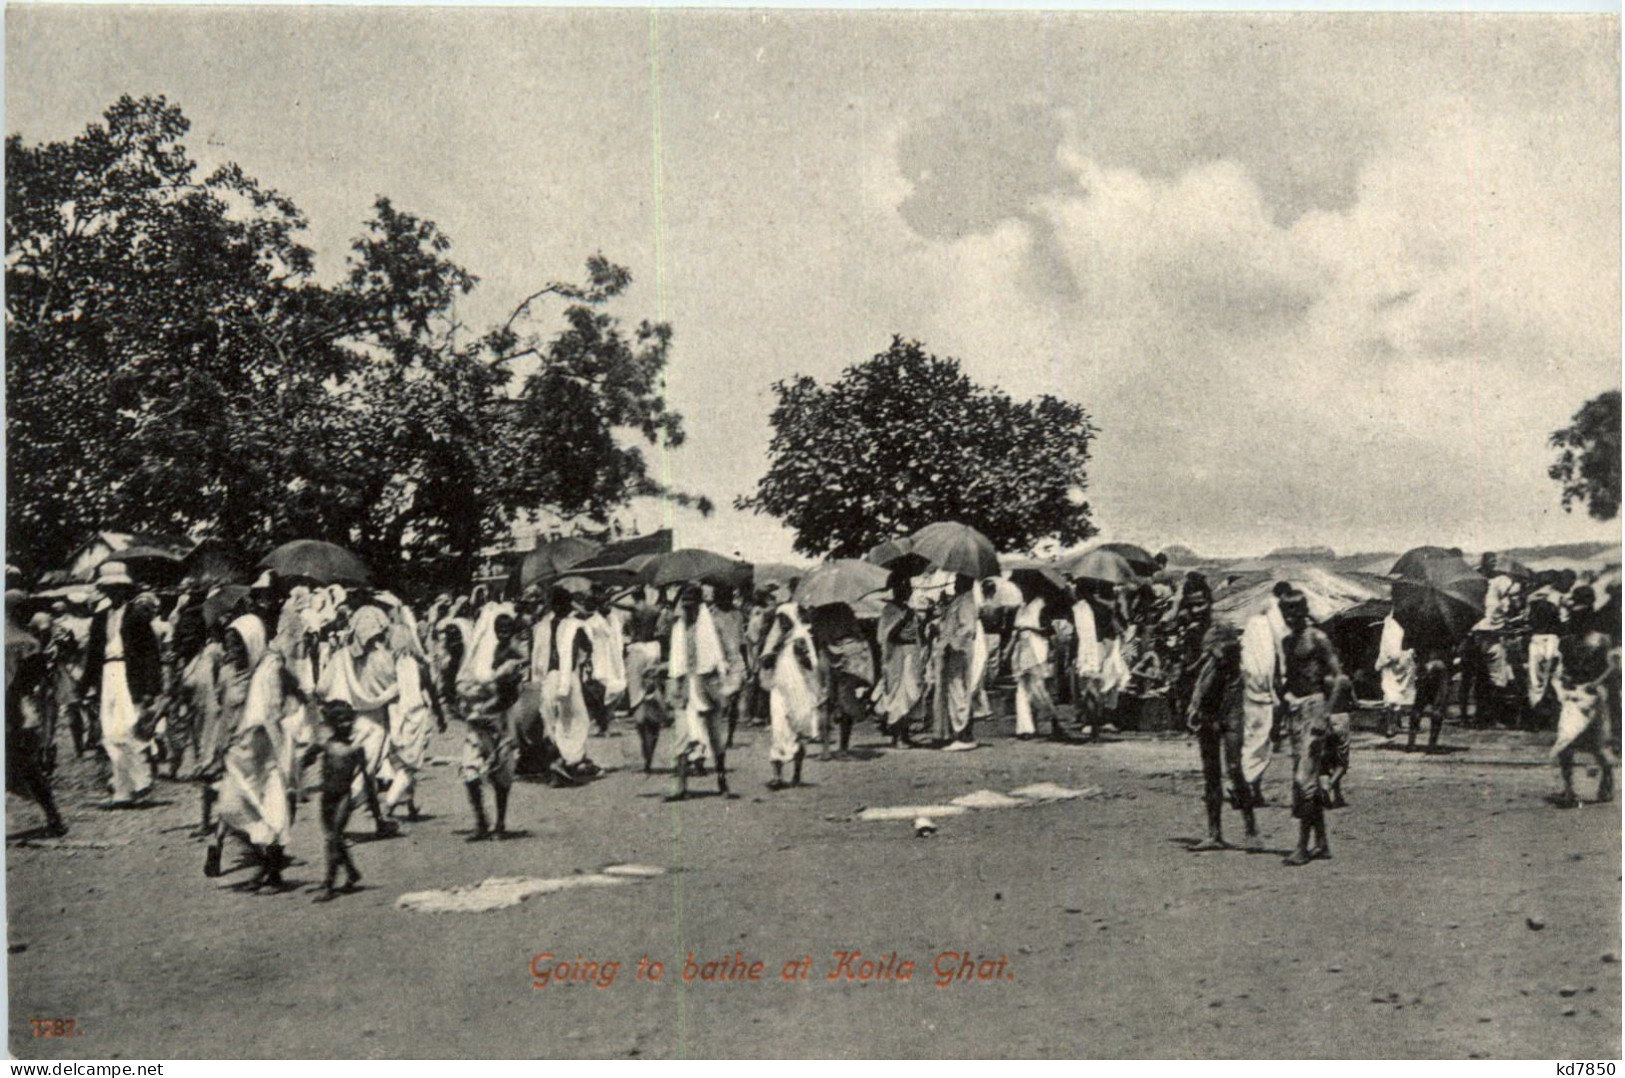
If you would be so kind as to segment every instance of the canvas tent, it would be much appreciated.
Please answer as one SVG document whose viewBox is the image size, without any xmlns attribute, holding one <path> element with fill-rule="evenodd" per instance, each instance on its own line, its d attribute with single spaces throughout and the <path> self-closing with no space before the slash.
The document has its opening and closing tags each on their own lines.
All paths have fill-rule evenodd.
<svg viewBox="0 0 1625 1078">
<path fill-rule="evenodd" d="M 1367 601 L 1389 598 L 1389 582 L 1377 577 L 1337 572 L 1315 563 L 1282 563 L 1271 566 L 1267 571 L 1245 574 L 1215 592 L 1213 608 L 1215 617 L 1238 628 L 1243 627 L 1248 619 L 1263 609 L 1278 582 L 1286 580 L 1305 595 L 1312 619 L 1322 622 L 1345 610 Z"/>
</svg>

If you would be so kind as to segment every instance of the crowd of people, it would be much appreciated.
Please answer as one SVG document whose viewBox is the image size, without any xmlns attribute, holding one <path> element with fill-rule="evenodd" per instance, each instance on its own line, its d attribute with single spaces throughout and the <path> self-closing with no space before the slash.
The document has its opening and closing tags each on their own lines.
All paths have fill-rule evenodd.
<svg viewBox="0 0 1625 1078">
<path fill-rule="evenodd" d="M 859 618 L 850 605 L 799 606 L 795 583 L 758 589 L 732 579 L 650 586 L 534 586 L 515 599 L 443 594 L 417 608 L 389 592 L 264 574 L 246 589 L 182 587 L 165 595 L 139 584 L 119 560 L 98 568 L 92 609 L 60 603 L 26 616 L 26 592 L 7 590 L 8 785 L 40 803 L 52 835 L 66 832 L 50 786 L 62 726 L 76 755 L 103 759 L 113 807 L 148 798 L 157 777 L 197 784 L 206 875 L 221 875 L 227 842 L 238 842 L 256 867 L 255 885 L 280 886 L 290 831 L 299 808 L 315 798 L 325 839 L 324 902 L 360 880 L 343 836 L 356 810 L 385 838 L 418 816 L 417 790 L 432 732 L 462 727 L 459 769 L 476 842 L 507 837 L 510 787 L 521 773 L 564 788 L 600 774 L 588 750 L 619 719 L 636 729 L 645 773 L 669 758 L 676 802 L 704 779 L 730 798 L 728 759 L 740 724 L 764 726 L 775 791 L 800 785 L 810 747 L 826 758 L 847 755 L 856 726 L 873 721 L 893 747 L 974 750 L 995 682 L 1013 683 L 1014 737 L 1086 742 L 1113 728 L 1129 698 L 1160 697 L 1196 736 L 1204 779 L 1208 836 L 1196 849 L 1223 848 L 1222 809 L 1228 800 L 1254 835 L 1264 773 L 1278 745 L 1291 746 L 1293 813 L 1300 833 L 1288 865 L 1329 857 L 1325 810 L 1343 806 L 1354 699 L 1349 670 L 1298 590 L 1286 581 L 1239 628 L 1214 619 L 1212 587 L 1200 572 L 1163 571 L 1125 585 L 1083 580 L 1029 589 L 1007 603 L 1009 581 L 954 576 L 929 589 L 905 572 L 891 572 L 878 618 Z M 1385 734 L 1430 718 L 1435 746 L 1456 667 L 1484 710 L 1513 707 L 1516 670 L 1524 670 L 1523 710 L 1555 709 L 1563 804 L 1574 804 L 1573 753 L 1589 745 L 1601 767 L 1598 800 L 1611 798 L 1619 702 L 1617 587 L 1604 614 L 1591 588 L 1555 574 L 1522 591 L 1489 560 L 1485 619 L 1467 641 L 1412 641 L 1390 616 L 1374 668 L 1382 682 Z"/>
</svg>

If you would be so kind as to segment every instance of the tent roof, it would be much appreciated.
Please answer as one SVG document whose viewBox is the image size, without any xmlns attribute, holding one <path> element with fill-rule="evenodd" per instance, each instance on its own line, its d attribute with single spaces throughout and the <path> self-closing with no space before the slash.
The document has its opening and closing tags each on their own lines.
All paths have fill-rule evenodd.
<svg viewBox="0 0 1625 1078">
<path fill-rule="evenodd" d="M 1283 580 L 1289 581 L 1307 597 L 1311 617 L 1320 622 L 1369 600 L 1387 600 L 1390 590 L 1388 582 L 1376 577 L 1336 572 L 1318 564 L 1282 562 L 1272 566 L 1267 574 L 1249 574 L 1229 587 L 1216 590 L 1213 609 L 1216 618 L 1238 627 L 1263 609 L 1277 583 Z"/>
</svg>

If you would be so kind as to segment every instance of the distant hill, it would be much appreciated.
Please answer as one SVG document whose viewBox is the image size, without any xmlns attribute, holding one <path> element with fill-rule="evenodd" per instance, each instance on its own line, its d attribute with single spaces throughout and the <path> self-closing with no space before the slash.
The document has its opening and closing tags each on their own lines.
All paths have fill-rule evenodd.
<svg viewBox="0 0 1625 1078">
<path fill-rule="evenodd" d="M 1577 561 L 1592 558 L 1609 550 L 1618 549 L 1620 544 L 1604 542 L 1561 544 L 1535 547 L 1509 548 L 1503 552 L 1521 560 L 1572 559 Z"/>
</svg>

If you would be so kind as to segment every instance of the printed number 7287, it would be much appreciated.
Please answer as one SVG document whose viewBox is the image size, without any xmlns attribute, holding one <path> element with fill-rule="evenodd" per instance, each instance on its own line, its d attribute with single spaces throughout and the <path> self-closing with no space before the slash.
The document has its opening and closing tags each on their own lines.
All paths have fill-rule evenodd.
<svg viewBox="0 0 1625 1078">
<path fill-rule="evenodd" d="M 75 1019 L 30 1019 L 34 1037 L 72 1037 L 76 1035 Z"/>
</svg>

